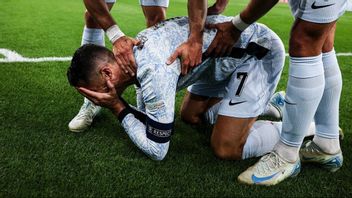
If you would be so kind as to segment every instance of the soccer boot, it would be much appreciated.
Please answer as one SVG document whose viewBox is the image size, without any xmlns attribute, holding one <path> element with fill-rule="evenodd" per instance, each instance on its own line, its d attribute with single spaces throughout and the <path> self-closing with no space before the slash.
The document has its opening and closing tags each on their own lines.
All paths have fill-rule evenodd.
<svg viewBox="0 0 352 198">
<path fill-rule="evenodd" d="M 271 98 L 269 104 L 271 106 L 275 109 L 277 110 L 277 112 L 270 116 L 274 117 L 273 118 L 282 120 L 283 112 L 285 102 L 285 92 L 283 91 L 279 91 L 281 92 L 276 92 Z"/>
<path fill-rule="evenodd" d="M 72 119 L 68 125 L 70 131 L 75 132 L 82 132 L 88 128 L 91 124 L 95 116 L 100 112 L 101 108 L 101 107 L 94 104 L 92 102 L 85 98 L 84 101 L 84 102 L 79 111 L 77 115 Z"/>
<path fill-rule="evenodd" d="M 311 140 L 307 140 L 309 141 L 304 142 L 299 152 L 302 163 L 313 163 L 321 165 L 324 168 L 330 171 L 331 172 L 335 172 L 340 168 L 342 167 L 343 163 L 343 158 L 341 150 L 337 153 L 335 154 L 329 154 L 325 153 L 322 149 Z"/>
<path fill-rule="evenodd" d="M 287 178 L 296 176 L 300 172 L 301 166 L 299 158 L 293 163 L 288 162 L 282 158 L 275 152 L 271 152 L 260 159 L 257 163 L 250 167 L 245 171 L 238 176 L 238 182 L 251 185 L 263 185 L 268 186 L 275 185 Z"/>
</svg>

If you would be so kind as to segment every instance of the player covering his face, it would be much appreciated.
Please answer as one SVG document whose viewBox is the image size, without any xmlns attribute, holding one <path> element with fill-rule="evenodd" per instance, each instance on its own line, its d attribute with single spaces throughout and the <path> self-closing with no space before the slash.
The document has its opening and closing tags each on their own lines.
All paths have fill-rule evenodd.
<svg viewBox="0 0 352 198">
<path fill-rule="evenodd" d="M 117 116 L 126 132 L 135 145 L 151 158 L 157 160 L 162 160 L 168 151 L 171 136 L 173 132 L 175 97 L 177 91 L 193 84 L 193 90 L 206 87 L 200 85 L 205 78 L 209 84 L 220 87 L 216 93 L 224 98 L 224 103 L 230 104 L 237 103 L 241 100 L 246 100 L 223 114 L 241 119 L 246 118 L 255 118 L 264 112 L 279 80 L 284 61 L 284 50 L 281 40 L 269 29 L 263 25 L 253 24 L 242 36 L 238 43 L 234 46 L 230 57 L 214 58 L 204 58 L 201 65 L 185 76 L 181 76 L 181 66 L 179 60 L 170 65 L 166 64 L 167 58 L 179 44 L 186 40 L 189 31 L 187 18 L 181 17 L 163 22 L 138 34 L 137 38 L 142 41 L 142 45 L 134 48 L 134 55 L 136 59 L 138 68 L 136 78 L 124 73 L 116 62 L 111 51 L 103 47 L 92 45 L 85 45 L 78 49 L 74 55 L 68 73 L 68 78 L 71 85 L 77 87 L 78 91 L 97 104 L 109 108 Z M 265 123 L 271 130 L 265 135 L 272 138 L 261 138 L 241 143 L 243 154 L 242 159 L 261 155 L 271 150 L 273 146 L 278 140 L 280 129 L 270 123 Z M 136 85 L 137 101 L 137 108 L 128 105 L 120 96 L 128 85 Z M 216 33 L 212 30 L 205 30 L 203 52 L 207 49 Z M 225 90 L 237 90 L 242 79 L 237 77 L 239 73 L 247 72 L 248 77 L 247 82 L 251 82 L 248 86 L 242 82 L 241 91 L 232 93 Z M 243 136 L 243 140 L 249 139 L 255 133 L 250 133 L 250 129 L 259 127 L 251 127 L 255 120 L 252 122 L 242 123 L 245 129 Z M 209 23 L 228 21 L 231 17 L 213 16 L 207 19 Z"/>
</svg>

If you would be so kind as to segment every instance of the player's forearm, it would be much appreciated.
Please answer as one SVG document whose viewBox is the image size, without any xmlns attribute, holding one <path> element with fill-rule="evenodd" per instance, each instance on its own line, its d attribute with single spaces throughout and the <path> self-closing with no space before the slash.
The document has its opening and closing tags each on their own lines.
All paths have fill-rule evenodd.
<svg viewBox="0 0 352 198">
<path fill-rule="evenodd" d="M 247 6 L 240 14 L 242 21 L 248 24 L 254 23 L 256 21 L 266 14 L 271 8 L 275 6 L 278 1 L 279 0 L 251 0 L 249 4 Z"/>
<path fill-rule="evenodd" d="M 125 116 L 125 117 L 121 122 L 122 125 L 125 130 L 125 131 L 133 143 L 143 152 L 152 159 L 158 161 L 163 160 L 166 155 L 168 151 L 169 145 L 169 141 L 165 143 L 158 143 L 152 140 L 147 137 L 147 133 L 148 133 L 146 125 L 143 123 L 132 114 L 129 114 Z"/>
<path fill-rule="evenodd" d="M 86 8 L 91 15 L 92 15 L 95 20 L 100 26 L 100 27 L 106 31 L 108 28 L 114 25 L 116 25 L 116 23 L 111 15 L 107 6 L 104 0 L 83 0 Z"/>
<path fill-rule="evenodd" d="M 188 0 L 188 12 L 190 28 L 190 34 L 189 38 L 197 42 L 202 42 L 202 40 L 204 29 L 205 22 L 207 11 L 207 0 Z"/>
<path fill-rule="evenodd" d="M 150 125 L 146 114 L 137 110 L 132 106 L 126 104 L 124 109 L 119 113 L 115 114 L 133 143 L 142 151 L 153 160 L 162 160 L 168 152 L 169 143 L 169 139 L 166 141 L 158 142 L 154 139 L 150 139 L 147 134 L 152 132 L 156 130 L 153 125 Z"/>
</svg>

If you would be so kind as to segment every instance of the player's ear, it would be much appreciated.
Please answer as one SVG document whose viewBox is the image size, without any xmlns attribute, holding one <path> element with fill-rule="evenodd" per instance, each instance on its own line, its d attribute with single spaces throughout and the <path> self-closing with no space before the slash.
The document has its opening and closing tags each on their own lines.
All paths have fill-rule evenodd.
<svg viewBox="0 0 352 198">
<path fill-rule="evenodd" d="M 100 73 L 103 77 L 103 78 L 111 80 L 112 78 L 112 72 L 111 68 L 107 65 L 105 65 L 100 68 Z"/>
</svg>

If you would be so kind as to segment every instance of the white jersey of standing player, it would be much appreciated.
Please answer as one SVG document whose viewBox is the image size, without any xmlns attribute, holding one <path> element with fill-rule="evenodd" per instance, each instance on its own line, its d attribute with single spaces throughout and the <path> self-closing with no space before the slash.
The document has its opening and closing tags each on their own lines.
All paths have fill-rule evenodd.
<svg viewBox="0 0 352 198">
<path fill-rule="evenodd" d="M 151 158 L 155 160 L 162 160 L 166 155 L 168 151 L 171 134 L 173 133 L 173 127 L 175 107 L 175 98 L 177 90 L 185 88 L 193 83 L 206 80 L 210 85 L 215 84 L 224 83 L 223 89 L 225 90 L 226 84 L 230 84 L 231 76 L 237 68 L 251 66 L 253 71 L 261 73 L 251 80 L 254 80 L 258 77 L 258 83 L 254 83 L 250 91 L 255 93 L 264 99 L 260 107 L 254 110 L 253 114 L 257 116 L 262 113 L 270 97 L 275 89 L 281 73 L 284 61 L 284 50 L 282 42 L 275 33 L 265 26 L 257 23 L 251 25 L 242 33 L 240 38 L 234 47 L 246 49 L 249 43 L 254 43 L 259 46 L 268 50 L 270 55 L 265 55 L 264 60 L 258 60 L 255 55 L 244 54 L 240 57 L 226 57 L 214 59 L 208 58 L 188 74 L 184 76 L 180 76 L 181 66 L 179 59 L 170 65 L 166 65 L 167 59 L 179 45 L 187 40 L 189 34 L 188 17 L 178 17 L 158 24 L 139 33 L 137 37 L 142 43 L 142 45 L 134 48 L 134 53 L 138 67 L 137 72 L 137 79 L 140 85 L 137 89 L 137 109 L 143 113 L 144 117 L 143 119 L 131 112 L 123 113 L 119 118 L 124 129 L 136 146 Z M 203 53 L 208 48 L 216 33 L 216 30 L 205 30 L 203 40 Z M 206 23 L 218 23 L 232 20 L 232 17 L 219 16 L 209 16 Z M 238 111 L 253 111 L 251 109 L 243 108 L 238 108 Z M 249 99 L 249 106 L 255 106 L 255 101 Z M 263 93 L 262 87 L 268 85 L 269 88 Z M 259 85 L 259 89 L 255 87 Z"/>
</svg>

